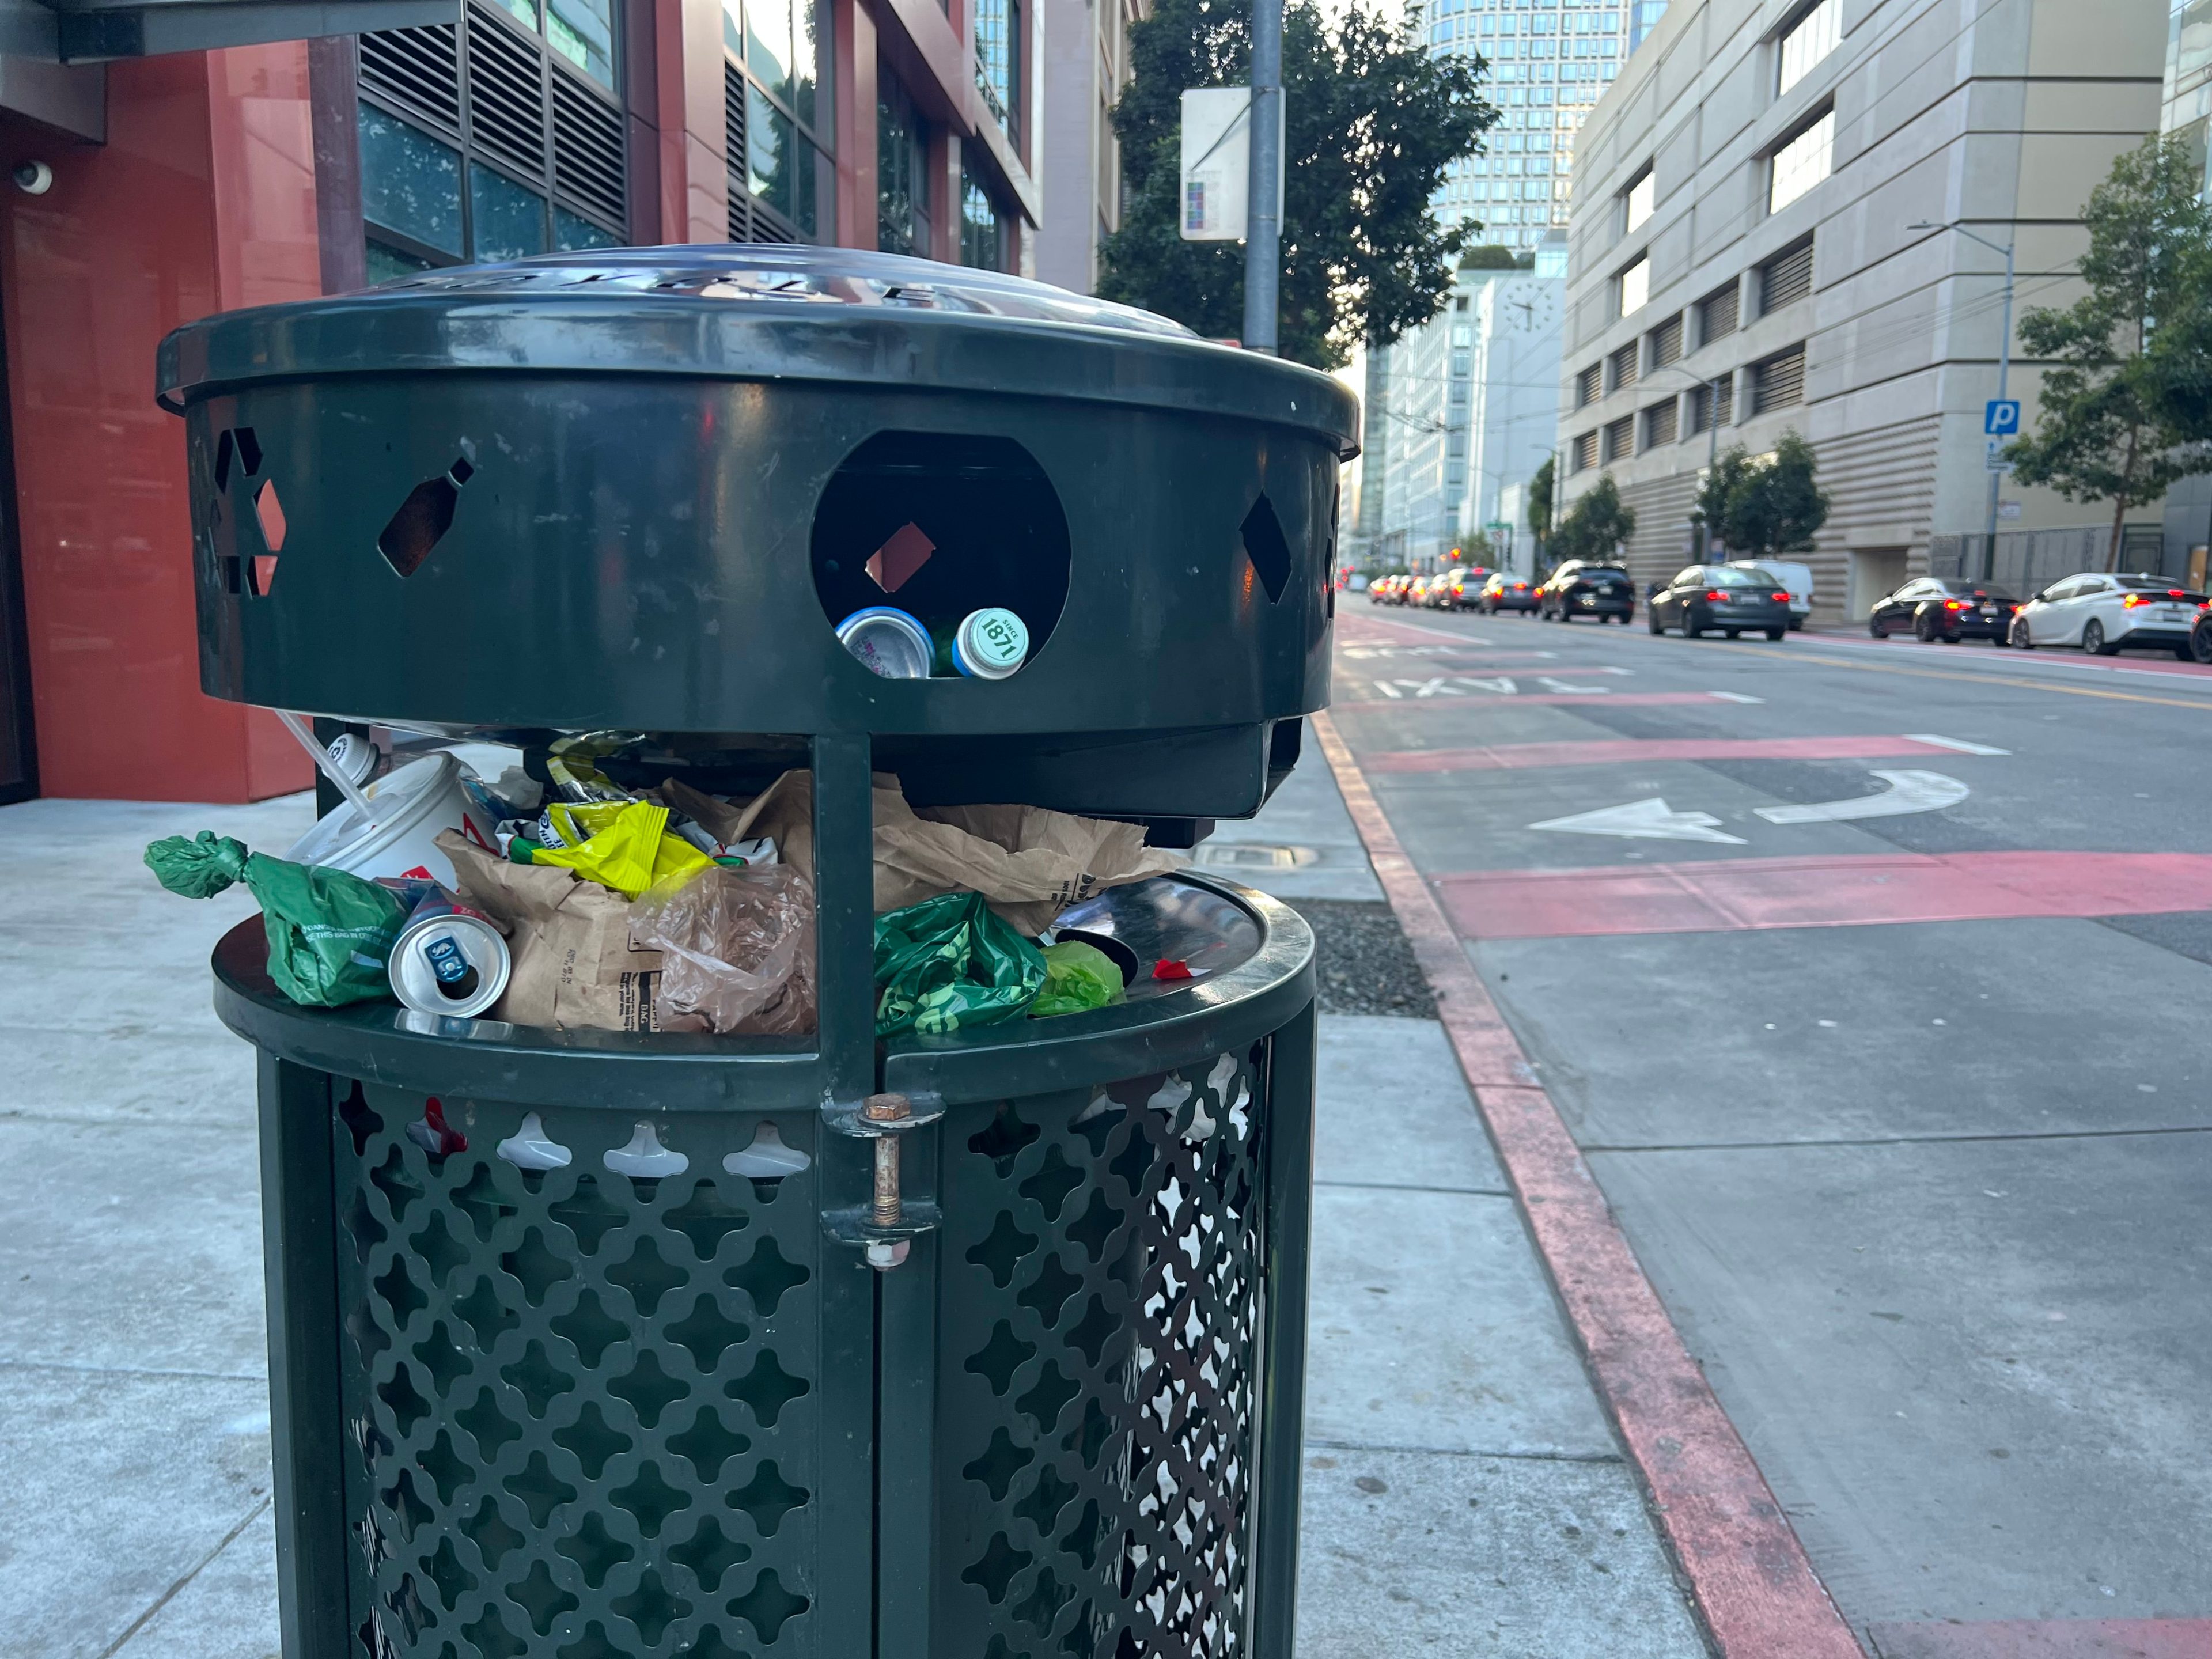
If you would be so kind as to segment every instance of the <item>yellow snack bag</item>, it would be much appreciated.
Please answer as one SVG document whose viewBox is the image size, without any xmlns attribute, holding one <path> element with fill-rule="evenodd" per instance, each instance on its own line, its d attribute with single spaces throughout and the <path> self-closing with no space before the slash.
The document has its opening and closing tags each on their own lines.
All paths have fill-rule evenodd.
<svg viewBox="0 0 2212 1659">
<path fill-rule="evenodd" d="M 548 810 L 555 825 L 564 835 L 580 838 L 580 844 L 563 848 L 544 848 L 532 852 L 531 863 L 568 867 L 581 876 L 633 898 L 658 881 L 698 872 L 713 866 L 711 858 L 665 830 L 669 810 L 649 801 L 626 803 L 557 804 Z"/>
</svg>

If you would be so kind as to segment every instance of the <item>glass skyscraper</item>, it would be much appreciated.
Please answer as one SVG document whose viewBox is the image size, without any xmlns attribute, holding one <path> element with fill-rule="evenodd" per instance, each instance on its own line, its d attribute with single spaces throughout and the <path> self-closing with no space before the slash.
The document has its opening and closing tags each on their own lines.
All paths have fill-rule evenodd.
<svg viewBox="0 0 2212 1659">
<path fill-rule="evenodd" d="M 1449 228 L 1473 219 L 1484 226 L 1482 240 L 1532 250 L 1549 229 L 1567 225 L 1569 179 L 1574 136 L 1628 55 L 1664 13 L 1666 0 L 1429 0 L 1419 15 L 1431 54 L 1480 55 L 1491 66 L 1490 97 L 1503 111 L 1503 120 L 1487 137 L 1486 154 L 1453 165 L 1436 203 L 1439 219 Z"/>
</svg>

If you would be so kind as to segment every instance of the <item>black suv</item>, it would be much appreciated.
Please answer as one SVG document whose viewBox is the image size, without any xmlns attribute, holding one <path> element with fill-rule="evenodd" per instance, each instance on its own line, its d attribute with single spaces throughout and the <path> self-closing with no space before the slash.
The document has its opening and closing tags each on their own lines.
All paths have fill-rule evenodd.
<svg viewBox="0 0 2212 1659">
<path fill-rule="evenodd" d="M 1626 625 L 1634 611 L 1634 592 L 1626 571 L 1618 566 L 1571 559 L 1558 566 L 1537 591 L 1536 613 L 1543 619 L 1569 622 L 1578 617 L 1594 617 L 1601 622 L 1609 618 Z"/>
</svg>

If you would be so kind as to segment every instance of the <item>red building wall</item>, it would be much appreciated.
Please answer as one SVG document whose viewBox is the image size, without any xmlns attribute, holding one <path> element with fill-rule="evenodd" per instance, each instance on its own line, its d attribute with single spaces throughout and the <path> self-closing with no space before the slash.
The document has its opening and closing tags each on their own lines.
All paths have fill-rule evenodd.
<svg viewBox="0 0 2212 1659">
<path fill-rule="evenodd" d="M 4 325 L 29 665 L 43 794 L 238 802 L 307 787 L 308 763 L 268 713 L 204 697 L 198 690 L 182 426 L 153 404 L 154 349 L 171 327 L 216 310 L 313 296 L 319 287 L 305 47 L 290 44 L 115 63 L 109 70 L 107 143 L 76 144 L 20 122 L 0 127 L 0 172 L 35 158 L 53 167 L 52 189 L 35 198 L 8 187 L 0 212 L 0 323 Z"/>
</svg>

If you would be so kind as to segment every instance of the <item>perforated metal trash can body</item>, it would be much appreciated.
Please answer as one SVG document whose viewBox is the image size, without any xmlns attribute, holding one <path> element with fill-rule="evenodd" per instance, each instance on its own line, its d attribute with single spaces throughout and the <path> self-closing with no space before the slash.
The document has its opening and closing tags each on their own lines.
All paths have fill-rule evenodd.
<svg viewBox="0 0 2212 1659">
<path fill-rule="evenodd" d="M 1144 822 L 1159 845 L 1257 809 L 1297 758 L 1303 716 L 1327 703 L 1339 462 L 1357 452 L 1355 400 L 1327 375 L 1201 341 L 1176 324 L 1009 277 L 848 250 L 732 247 L 591 251 L 422 276 L 371 292 L 199 319 L 163 342 L 158 395 L 184 422 L 203 689 L 213 697 L 549 750 L 579 732 L 636 733 L 616 781 L 750 795 L 791 768 L 811 773 L 818 1030 L 793 1041 L 544 1030 L 288 1004 L 266 981 L 258 929 L 234 931 L 216 953 L 218 1012 L 259 1048 L 280 1599 L 287 1659 L 806 1656 L 846 1659 L 1203 1659 L 1291 1651 L 1313 1060 L 1310 935 L 1283 906 L 1215 881 L 1164 877 L 1095 898 L 1088 925 L 1144 933 L 1143 960 L 1188 960 L 1195 979 L 1134 984 L 1126 1007 L 883 1044 L 873 1035 L 872 777 L 891 773 L 913 806 L 1011 802 Z M 939 630 L 984 606 L 1020 617 L 1031 651 L 1011 679 L 878 678 L 839 641 L 840 619 L 888 598 Z M 896 1237 L 872 1219 L 876 1134 L 903 1146 Z M 860 1121 L 876 1094 L 916 1103 L 897 1131 Z"/>
<path fill-rule="evenodd" d="M 258 927 L 236 929 L 217 952 L 219 1012 L 260 1047 L 274 1413 L 287 1657 L 521 1656 L 1226 1656 L 1286 1651 L 1291 1604 L 1312 1066 L 1310 939 L 1293 915 L 1255 894 L 1195 880 L 1176 885 L 1250 919 L 1250 954 L 1211 982 L 1098 1017 L 1117 1029 L 1072 1038 L 906 1046 L 885 1063 L 911 1089 L 950 1083 L 945 1116 L 908 1138 L 907 1189 L 941 1218 L 896 1272 L 874 1273 L 823 1222 L 866 1172 L 808 1103 L 746 1085 L 750 1058 L 707 1039 L 614 1036 L 571 1049 L 488 1021 L 434 1021 L 386 1008 L 299 1011 L 268 984 Z M 1020 1077 L 1054 1085 L 1073 1065 L 1108 1073 L 1096 1083 L 1021 1091 Z"/>
</svg>

